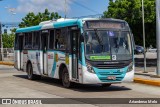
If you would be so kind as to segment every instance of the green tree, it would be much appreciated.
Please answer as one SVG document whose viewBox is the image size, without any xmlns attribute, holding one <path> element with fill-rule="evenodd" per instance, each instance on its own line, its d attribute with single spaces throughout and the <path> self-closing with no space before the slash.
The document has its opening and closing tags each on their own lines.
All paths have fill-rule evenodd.
<svg viewBox="0 0 160 107">
<path fill-rule="evenodd" d="M 136 44 L 142 45 L 143 43 L 142 23 L 142 19 L 141 0 L 110 0 L 108 8 L 108 10 L 104 12 L 104 13 L 103 17 L 108 18 L 116 18 L 126 20 L 129 24 L 134 35 L 135 40 Z M 155 48 L 156 44 L 156 21 L 155 4 L 155 0 L 144 0 L 144 6 L 145 16 L 145 20 L 146 42 L 146 46 L 153 45 Z"/>
<path fill-rule="evenodd" d="M 4 33 L 2 36 L 3 46 L 3 48 L 13 48 L 14 47 L 14 43 L 15 35 L 14 33 L 8 34 Z"/>
<path fill-rule="evenodd" d="M 14 29 L 10 29 L 11 33 L 15 34 L 15 33 L 17 29 L 18 28 L 12 28 Z"/>
<path fill-rule="evenodd" d="M 57 12 L 53 12 L 51 13 L 47 10 L 49 9 L 45 9 L 44 13 L 40 13 L 40 12 L 36 15 L 32 12 L 28 13 L 23 19 L 22 17 L 22 21 L 19 25 L 19 27 L 28 27 L 38 25 L 40 22 L 50 20 L 54 19 L 52 18 L 57 19 L 62 17 L 60 16 L 59 15 Z"/>
</svg>

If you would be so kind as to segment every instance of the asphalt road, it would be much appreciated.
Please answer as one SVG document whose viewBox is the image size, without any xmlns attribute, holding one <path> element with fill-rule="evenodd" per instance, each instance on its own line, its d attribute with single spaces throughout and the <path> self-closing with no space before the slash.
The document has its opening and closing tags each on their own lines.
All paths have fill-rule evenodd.
<svg viewBox="0 0 160 107">
<path fill-rule="evenodd" d="M 106 88 L 103 88 L 98 85 L 80 85 L 78 84 L 74 87 L 70 89 L 63 88 L 60 81 L 48 78 L 43 78 L 40 80 L 32 81 L 27 79 L 27 77 L 26 73 L 19 71 L 16 70 L 12 67 L 11 67 L 0 65 L 0 98 L 160 98 L 160 89 L 159 87 L 146 85 L 134 83 L 127 83 L 115 84 L 110 87 Z M 83 104 L 83 106 L 87 106 L 92 107 L 92 106 L 111 107 L 118 106 L 122 107 L 126 106 L 127 107 L 134 106 L 132 105 L 125 105 L 113 104 L 109 105 L 103 104 Z M 59 104 L 55 106 L 59 106 L 57 107 L 66 106 L 70 106 L 68 107 L 77 106 L 82 106 L 77 104 L 73 104 L 65 105 Z M 138 107 L 138 106 L 143 107 L 154 107 L 159 105 L 144 105 L 140 104 L 142 105 L 135 105 Z M 37 107 L 41 107 L 46 106 L 44 107 L 51 106 L 52 105 L 40 105 Z M 15 107 L 21 107 L 21 105 L 15 105 Z M 36 106 L 34 105 L 29 105 L 34 107 Z M 0 105 L 1 106 L 5 107 L 3 106 L 5 105 Z"/>
<path fill-rule="evenodd" d="M 149 59 L 156 59 L 157 57 L 157 52 L 146 52 L 146 58 Z M 142 54 L 137 54 L 136 53 L 135 58 L 144 58 L 144 55 Z"/>
<path fill-rule="evenodd" d="M 146 63 L 147 67 L 152 67 L 156 68 L 157 64 L 157 53 L 155 52 L 147 52 L 146 55 Z M 144 65 L 144 55 L 142 54 L 137 54 L 139 55 L 135 55 L 135 66 L 138 67 L 143 67 Z"/>
</svg>

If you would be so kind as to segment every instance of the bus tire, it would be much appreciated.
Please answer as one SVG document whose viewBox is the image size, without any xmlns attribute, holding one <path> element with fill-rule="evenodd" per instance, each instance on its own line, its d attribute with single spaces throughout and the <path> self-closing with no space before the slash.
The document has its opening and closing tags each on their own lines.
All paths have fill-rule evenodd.
<svg viewBox="0 0 160 107">
<path fill-rule="evenodd" d="M 69 74 L 67 68 L 65 67 L 62 72 L 62 83 L 65 88 L 69 88 L 73 85 L 72 84 L 69 79 Z"/>
<path fill-rule="evenodd" d="M 110 84 L 101 84 L 101 87 L 110 87 L 112 85 Z"/>
<path fill-rule="evenodd" d="M 42 76 L 33 74 L 33 69 L 31 63 L 29 63 L 27 67 L 27 73 L 29 81 L 30 80 L 34 80 L 42 78 L 40 77 Z"/>
</svg>

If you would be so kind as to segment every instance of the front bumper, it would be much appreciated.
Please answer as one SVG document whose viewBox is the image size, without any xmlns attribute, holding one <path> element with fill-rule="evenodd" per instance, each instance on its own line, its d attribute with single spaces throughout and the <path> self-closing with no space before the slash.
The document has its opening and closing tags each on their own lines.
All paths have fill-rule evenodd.
<svg viewBox="0 0 160 107">
<path fill-rule="evenodd" d="M 104 69 L 106 70 L 100 69 L 93 69 L 95 70 L 95 74 L 93 73 L 88 72 L 86 67 L 84 67 L 83 70 L 84 71 L 83 74 L 83 84 L 96 84 L 111 83 L 115 83 L 128 82 L 132 82 L 134 77 L 134 70 L 130 71 L 130 72 L 118 74 L 117 72 L 117 74 L 114 72 L 118 70 L 116 69 L 110 70 Z M 116 76 L 116 80 L 107 80 L 107 76 L 112 76 L 112 75 Z M 123 68 L 119 70 L 126 70 L 122 72 L 124 72 L 129 68 L 127 67 Z M 111 74 L 107 73 L 110 72 L 111 72 Z M 103 73 L 103 74 L 101 73 L 102 71 Z"/>
</svg>

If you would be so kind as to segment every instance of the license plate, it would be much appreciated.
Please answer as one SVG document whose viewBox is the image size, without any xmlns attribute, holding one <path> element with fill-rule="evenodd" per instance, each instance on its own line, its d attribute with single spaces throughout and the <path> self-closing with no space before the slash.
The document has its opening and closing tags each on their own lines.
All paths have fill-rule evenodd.
<svg viewBox="0 0 160 107">
<path fill-rule="evenodd" d="M 107 79 L 110 80 L 116 80 L 116 76 L 108 76 Z"/>
</svg>

